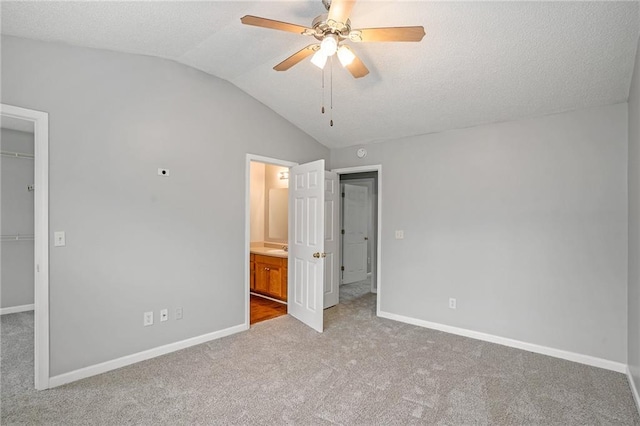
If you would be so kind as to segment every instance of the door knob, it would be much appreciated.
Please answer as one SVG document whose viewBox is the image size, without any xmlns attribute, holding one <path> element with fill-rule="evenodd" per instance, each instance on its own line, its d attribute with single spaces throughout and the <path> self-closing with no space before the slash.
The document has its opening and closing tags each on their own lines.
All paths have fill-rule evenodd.
<svg viewBox="0 0 640 426">
<path fill-rule="evenodd" d="M 313 257 L 316 258 L 320 258 L 320 253 L 318 252 L 314 253 L 313 252 Z"/>
<path fill-rule="evenodd" d="M 364 237 L 364 240 L 368 240 L 368 237 Z"/>
</svg>

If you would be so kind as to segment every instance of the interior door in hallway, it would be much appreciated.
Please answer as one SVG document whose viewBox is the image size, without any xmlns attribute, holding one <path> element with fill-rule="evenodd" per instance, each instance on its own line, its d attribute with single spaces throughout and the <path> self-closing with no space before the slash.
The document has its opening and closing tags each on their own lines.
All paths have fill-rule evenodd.
<svg viewBox="0 0 640 426">
<path fill-rule="evenodd" d="M 324 253 L 325 235 L 324 228 L 325 205 L 324 201 L 325 195 L 325 163 L 323 159 L 313 162 L 291 167 L 289 177 L 289 245 L 288 265 L 289 273 L 288 300 L 288 313 L 319 332 L 323 332 L 324 282 Z"/>
<path fill-rule="evenodd" d="M 349 184 L 344 184 L 343 211 L 343 265 L 342 283 L 345 284 L 361 281 L 367 278 L 368 222 L 369 224 L 368 211 L 368 187 Z"/>
</svg>

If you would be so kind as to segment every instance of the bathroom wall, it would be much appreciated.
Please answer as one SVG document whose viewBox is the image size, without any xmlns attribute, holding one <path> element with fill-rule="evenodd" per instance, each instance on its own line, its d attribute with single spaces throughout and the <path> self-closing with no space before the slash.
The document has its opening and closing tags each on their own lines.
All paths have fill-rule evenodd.
<svg viewBox="0 0 640 426">
<path fill-rule="evenodd" d="M 269 210 L 269 205 L 270 201 L 269 194 L 272 189 L 288 188 L 289 180 L 287 179 L 280 179 L 280 172 L 288 172 L 288 168 L 269 164 L 267 164 L 265 168 L 265 205 L 264 228 L 264 241 L 283 243 L 287 243 L 287 230 L 285 226 L 283 237 L 270 237 L 269 226 L 270 219 Z M 287 213 L 287 208 L 283 206 L 277 210 Z"/>
<path fill-rule="evenodd" d="M 266 203 L 265 196 L 265 163 L 251 162 L 250 165 L 250 242 L 260 242 L 264 241 L 265 207 Z"/>
<path fill-rule="evenodd" d="M 34 163 L 33 159 L 13 158 L 3 156 L 0 163 L 1 199 L 1 235 L 34 235 L 34 193 L 27 190 L 27 185 L 34 184 Z M 34 304 L 34 240 L 14 241 L 2 241 L 1 254 L 0 309 Z M 28 154 L 34 154 L 34 134 L 6 129 L 1 129 L 0 138 L 0 147 L 2 151 L 18 152 Z"/>
</svg>

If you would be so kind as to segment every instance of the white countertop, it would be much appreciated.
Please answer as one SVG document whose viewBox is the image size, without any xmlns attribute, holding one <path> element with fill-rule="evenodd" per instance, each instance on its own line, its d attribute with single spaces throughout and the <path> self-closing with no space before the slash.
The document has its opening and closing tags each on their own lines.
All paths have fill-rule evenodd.
<svg viewBox="0 0 640 426">
<path fill-rule="evenodd" d="M 250 247 L 250 253 L 270 256 L 282 258 L 288 258 L 288 252 L 287 252 L 280 248 L 268 247 Z"/>
</svg>

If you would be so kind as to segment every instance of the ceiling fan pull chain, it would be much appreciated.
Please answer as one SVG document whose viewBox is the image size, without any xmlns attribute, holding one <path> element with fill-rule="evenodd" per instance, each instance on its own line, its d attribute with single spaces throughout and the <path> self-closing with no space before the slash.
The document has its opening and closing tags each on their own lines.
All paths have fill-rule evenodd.
<svg viewBox="0 0 640 426">
<path fill-rule="evenodd" d="M 325 113 L 324 100 L 325 91 L 324 80 L 325 82 L 324 73 L 324 67 L 321 71 L 322 85 L 322 94 L 321 111 L 323 115 Z"/>
<path fill-rule="evenodd" d="M 332 113 L 333 111 L 333 56 L 331 56 L 330 61 L 330 126 L 333 127 Z"/>
</svg>

